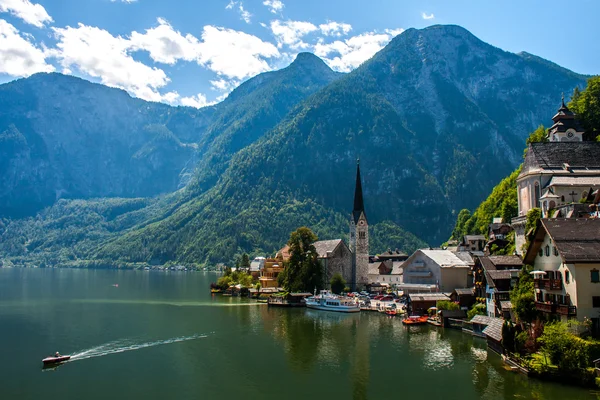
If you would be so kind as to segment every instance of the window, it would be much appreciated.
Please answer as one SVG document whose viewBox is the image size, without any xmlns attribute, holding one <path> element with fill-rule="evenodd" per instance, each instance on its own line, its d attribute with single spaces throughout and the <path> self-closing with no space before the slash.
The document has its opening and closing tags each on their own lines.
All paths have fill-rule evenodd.
<svg viewBox="0 0 600 400">
<path fill-rule="evenodd" d="M 592 299 L 593 308 L 600 308 L 600 296 L 593 296 Z"/>
<path fill-rule="evenodd" d="M 359 238 L 361 239 L 365 239 L 366 235 L 367 234 L 363 231 L 361 232 L 359 232 Z"/>
<path fill-rule="evenodd" d="M 569 271 L 565 271 L 565 281 L 567 284 L 570 283 L 570 273 Z"/>
<path fill-rule="evenodd" d="M 545 250 L 545 254 L 548 258 L 550 255 L 550 246 L 548 245 L 546 245 Z"/>
<path fill-rule="evenodd" d="M 543 255 L 543 250 L 540 246 L 540 248 L 538 253 L 541 258 Z"/>
<path fill-rule="evenodd" d="M 554 248 L 554 255 L 558 257 L 559 256 L 559 252 L 557 247 L 555 245 Z"/>
<path fill-rule="evenodd" d="M 595 269 L 591 271 L 591 281 L 592 283 L 596 283 L 600 282 L 600 271 L 599 271 L 596 269 Z"/>
</svg>

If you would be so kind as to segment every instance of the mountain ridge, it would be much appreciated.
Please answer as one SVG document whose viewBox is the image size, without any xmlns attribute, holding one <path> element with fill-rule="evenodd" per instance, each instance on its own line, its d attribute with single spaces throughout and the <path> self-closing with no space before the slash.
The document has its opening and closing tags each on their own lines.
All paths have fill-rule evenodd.
<svg viewBox="0 0 600 400">
<path fill-rule="evenodd" d="M 290 82 L 265 87 L 277 79 L 277 71 L 262 74 L 250 83 L 244 83 L 225 106 L 218 104 L 200 134 L 196 134 L 198 147 L 196 169 L 189 172 L 187 188 L 117 217 L 126 222 L 76 255 L 82 258 L 128 262 L 161 262 L 172 261 L 214 263 L 241 252 L 269 252 L 277 248 L 297 226 L 309 225 L 324 239 L 345 236 L 353 192 L 355 160 L 360 155 L 366 207 L 373 227 L 383 224 L 398 242 L 384 244 L 380 237 L 378 246 L 409 249 L 423 243 L 407 231 L 434 245 L 448 237 L 456 210 L 474 207 L 520 159 L 525 135 L 555 112 L 560 94 L 582 84 L 585 78 L 485 44 L 462 27 L 439 27 L 405 31 L 367 62 L 348 74 L 324 73 L 328 67 L 314 55 L 304 54 L 288 67 Z M 319 71 L 320 81 L 306 74 L 293 75 L 304 68 Z M 175 137 L 193 137 L 185 132 L 166 124 Z M 22 254 L 47 251 L 45 245 L 23 250 Z M 248 103 L 235 103 L 243 92 Z M 266 92 L 273 103 L 261 103 Z M 314 86 L 304 85 L 302 80 L 311 78 Z M 160 131 L 161 137 L 172 137 L 168 132 Z M 289 101 L 288 89 L 297 97 Z"/>
</svg>

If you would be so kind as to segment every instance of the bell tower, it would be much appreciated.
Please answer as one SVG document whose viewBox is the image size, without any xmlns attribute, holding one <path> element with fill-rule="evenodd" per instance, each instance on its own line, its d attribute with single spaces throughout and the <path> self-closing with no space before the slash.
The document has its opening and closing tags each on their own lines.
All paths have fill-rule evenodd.
<svg viewBox="0 0 600 400">
<path fill-rule="evenodd" d="M 562 98 L 561 106 L 554 117 L 552 118 L 554 123 L 552 127 L 548 131 L 548 140 L 551 142 L 565 142 L 582 141 L 584 130 L 580 125 L 574 113 L 565 105 L 564 99 L 564 95 L 563 93 Z"/>
<path fill-rule="evenodd" d="M 353 254 L 353 263 L 352 267 L 353 279 L 352 285 L 355 290 L 358 287 L 363 287 L 368 283 L 369 241 L 368 223 L 364 207 L 360 169 L 360 164 L 358 159 L 357 162 L 356 182 L 354 200 L 354 205 L 350 222 L 350 249 Z"/>
</svg>

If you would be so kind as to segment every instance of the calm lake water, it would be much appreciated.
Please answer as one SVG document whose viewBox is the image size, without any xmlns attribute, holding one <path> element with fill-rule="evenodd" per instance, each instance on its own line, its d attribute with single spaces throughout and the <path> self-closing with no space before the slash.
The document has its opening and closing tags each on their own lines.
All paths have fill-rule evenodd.
<svg viewBox="0 0 600 400">
<path fill-rule="evenodd" d="M 261 399 L 382 399 L 386 398 L 505 399 L 600 399 L 596 392 L 532 380 L 505 370 L 498 356 L 487 351 L 484 341 L 456 331 L 440 330 L 429 326 L 404 328 L 400 320 L 372 313 L 347 315 L 300 309 L 273 309 L 246 299 L 211 297 L 208 284 L 217 278 L 215 274 L 182 272 L 15 269 L 0 269 L 0 347 L 4 362 L 0 364 L 0 399 L 38 399 L 50 396 L 63 399 L 205 399 L 228 398 Z M 56 351 L 75 355 L 74 360 L 55 369 L 42 370 L 41 358 Z"/>
</svg>

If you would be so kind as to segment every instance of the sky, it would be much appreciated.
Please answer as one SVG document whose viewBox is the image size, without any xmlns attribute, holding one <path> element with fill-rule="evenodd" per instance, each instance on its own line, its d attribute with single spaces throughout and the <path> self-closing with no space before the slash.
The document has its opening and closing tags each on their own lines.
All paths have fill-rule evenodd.
<svg viewBox="0 0 600 400">
<path fill-rule="evenodd" d="M 41 72 L 60 72 L 125 90 L 135 97 L 177 105 L 200 107 L 221 101 L 240 83 L 260 73 L 285 67 L 302 51 L 309 51 L 320 57 L 335 71 L 349 72 L 371 57 L 394 37 L 410 27 L 419 29 L 436 24 L 456 24 L 464 27 L 485 42 L 511 52 L 527 51 L 582 74 L 600 74 L 600 30 L 597 26 L 600 4 L 598 0 L 508 0 L 498 1 L 476 0 L 114 0 L 0 0 L 0 84 Z"/>
</svg>

